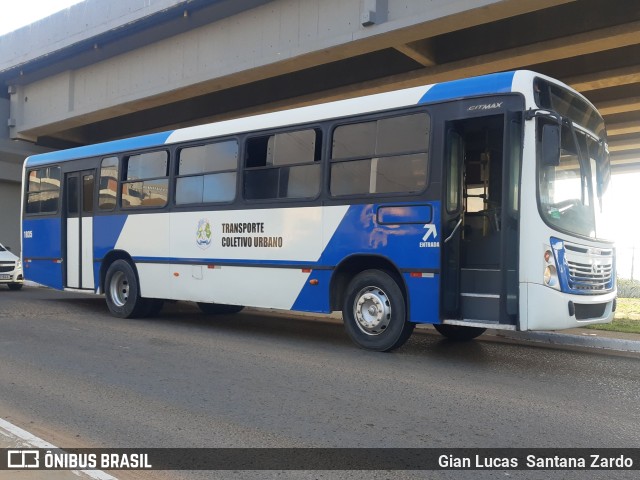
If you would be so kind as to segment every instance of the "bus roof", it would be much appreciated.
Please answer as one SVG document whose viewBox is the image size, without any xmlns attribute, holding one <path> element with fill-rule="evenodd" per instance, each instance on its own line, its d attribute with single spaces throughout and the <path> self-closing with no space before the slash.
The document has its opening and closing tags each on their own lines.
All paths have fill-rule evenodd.
<svg viewBox="0 0 640 480">
<path fill-rule="evenodd" d="M 526 71 L 511 71 L 404 89 L 269 113 L 228 120 L 174 130 L 45 153 L 28 157 L 25 162 L 26 168 L 90 157 L 102 156 L 140 149 L 157 147 L 187 141 L 216 137 L 265 129 L 312 122 L 409 106 L 457 99 L 470 96 L 508 93 L 519 90 L 513 88 L 516 73 L 531 78 L 538 74 Z"/>
</svg>

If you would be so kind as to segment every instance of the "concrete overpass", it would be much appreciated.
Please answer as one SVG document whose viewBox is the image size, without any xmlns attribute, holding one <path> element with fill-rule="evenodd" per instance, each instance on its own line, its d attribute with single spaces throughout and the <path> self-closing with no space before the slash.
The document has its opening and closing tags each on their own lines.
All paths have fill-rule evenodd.
<svg viewBox="0 0 640 480">
<path fill-rule="evenodd" d="M 640 168 L 640 5 L 634 0 L 220 0 L 89 0 L 0 38 L 0 192 L 17 188 L 20 164 L 25 155 L 41 149 L 64 148 L 253 113 L 504 70 L 528 68 L 559 78 L 583 93 L 606 115 L 614 166 L 619 171 Z"/>
</svg>

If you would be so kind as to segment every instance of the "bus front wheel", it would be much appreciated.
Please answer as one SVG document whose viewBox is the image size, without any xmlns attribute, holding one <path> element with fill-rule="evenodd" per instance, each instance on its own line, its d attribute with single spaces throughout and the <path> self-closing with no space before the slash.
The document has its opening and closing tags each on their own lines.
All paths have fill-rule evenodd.
<svg viewBox="0 0 640 480">
<path fill-rule="evenodd" d="M 147 310 L 147 302 L 140 296 L 140 292 L 136 274 L 131 264 L 125 260 L 120 259 L 113 262 L 108 269 L 105 280 L 105 293 L 107 306 L 113 315 L 120 318 L 134 318 L 142 316 Z"/>
<path fill-rule="evenodd" d="M 439 324 L 433 324 L 434 328 L 442 335 L 451 340 L 458 341 L 469 341 L 479 336 L 485 332 L 487 328 L 473 327 L 468 327 L 455 325 Z"/>
<path fill-rule="evenodd" d="M 349 284 L 343 307 L 343 318 L 346 331 L 354 343 L 363 348 L 376 351 L 390 351 L 403 345 L 410 336 L 415 325 L 407 321 L 405 299 L 401 289 L 396 282 L 388 273 L 378 270 L 366 270 L 355 276 Z"/>
</svg>

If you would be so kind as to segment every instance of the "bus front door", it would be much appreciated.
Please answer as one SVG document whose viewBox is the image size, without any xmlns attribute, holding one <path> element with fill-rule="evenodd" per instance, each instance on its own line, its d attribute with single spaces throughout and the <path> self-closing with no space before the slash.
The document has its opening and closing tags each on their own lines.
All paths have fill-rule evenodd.
<svg viewBox="0 0 640 480">
<path fill-rule="evenodd" d="M 446 130 L 445 160 L 443 164 L 444 172 L 445 197 L 442 202 L 441 215 L 443 237 L 441 241 L 442 254 L 441 295 L 441 316 L 445 318 L 458 318 L 459 314 L 460 275 L 461 252 L 460 241 L 463 218 L 463 202 L 462 193 L 464 158 L 465 154 L 463 136 L 451 127 Z"/>
<path fill-rule="evenodd" d="M 517 267 L 518 224 L 517 205 L 517 186 L 519 181 L 520 135 L 519 117 L 509 112 L 485 116 L 475 116 L 444 122 L 444 138 L 443 187 L 441 215 L 443 238 L 442 249 L 441 320 L 452 325 L 485 326 L 514 329 L 517 319 L 517 290 L 518 286 Z"/>
<path fill-rule="evenodd" d="M 65 226 L 63 230 L 64 244 L 65 287 L 73 289 L 94 289 L 93 248 L 93 213 L 95 182 L 95 173 L 91 170 L 67 173 L 65 177 L 64 187 L 65 191 L 64 214 Z"/>
</svg>

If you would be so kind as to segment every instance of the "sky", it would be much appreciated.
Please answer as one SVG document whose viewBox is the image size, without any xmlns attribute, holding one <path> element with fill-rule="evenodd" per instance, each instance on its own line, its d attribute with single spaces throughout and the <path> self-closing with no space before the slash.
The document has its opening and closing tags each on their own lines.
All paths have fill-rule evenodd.
<svg viewBox="0 0 640 480">
<path fill-rule="evenodd" d="M 640 279 L 640 225 L 638 213 L 638 202 L 636 193 L 640 180 L 640 173 L 612 175 L 609 203 L 605 207 L 605 213 L 607 217 L 607 229 L 612 237 L 617 243 L 618 263 L 618 274 L 623 277 L 629 278 L 631 274 L 631 259 L 635 256 L 635 266 L 633 274 L 635 279 Z M 0 0 L 0 35 L 10 32 L 78 3 L 83 0 Z"/>
<path fill-rule="evenodd" d="M 0 36 L 27 25 L 80 2 L 83 0 L 0 0 Z"/>
</svg>

